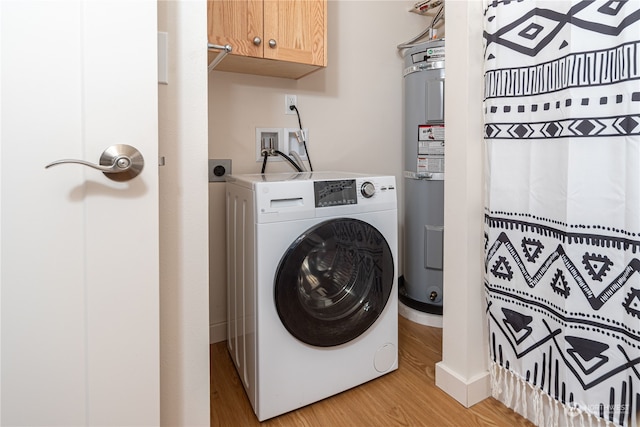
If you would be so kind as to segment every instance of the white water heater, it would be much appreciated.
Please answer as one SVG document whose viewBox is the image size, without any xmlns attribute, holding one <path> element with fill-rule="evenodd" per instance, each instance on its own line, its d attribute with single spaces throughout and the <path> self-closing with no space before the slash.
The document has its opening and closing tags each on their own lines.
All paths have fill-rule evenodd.
<svg viewBox="0 0 640 427">
<path fill-rule="evenodd" d="M 442 315 L 444 206 L 444 131 L 445 49 L 444 40 L 435 40 L 417 44 L 404 52 L 404 186 L 405 190 L 404 203 L 404 273 L 400 281 L 400 299 L 405 305 L 423 312 Z"/>
</svg>

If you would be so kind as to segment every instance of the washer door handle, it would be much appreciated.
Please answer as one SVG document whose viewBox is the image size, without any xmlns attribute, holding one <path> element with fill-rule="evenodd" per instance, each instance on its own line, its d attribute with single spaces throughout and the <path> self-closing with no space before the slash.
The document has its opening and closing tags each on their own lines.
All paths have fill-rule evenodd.
<svg viewBox="0 0 640 427">
<path fill-rule="evenodd" d="M 127 181 L 139 175 L 144 166 L 144 159 L 141 153 L 135 148 L 131 146 L 123 144 L 117 144 L 109 147 L 102 153 L 98 164 L 76 159 L 63 159 L 55 161 L 46 165 L 45 169 L 62 164 L 67 164 L 71 163 L 84 165 L 103 172 L 107 177 L 115 181 Z"/>
</svg>

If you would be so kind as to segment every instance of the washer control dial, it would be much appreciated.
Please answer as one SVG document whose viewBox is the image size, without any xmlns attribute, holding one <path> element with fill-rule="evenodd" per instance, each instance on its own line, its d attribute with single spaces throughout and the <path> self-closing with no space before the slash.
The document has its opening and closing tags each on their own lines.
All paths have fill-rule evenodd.
<svg viewBox="0 0 640 427">
<path fill-rule="evenodd" d="M 369 181 L 365 181 L 361 186 L 360 190 L 362 195 L 366 198 L 371 198 L 375 193 L 375 188 L 374 184 Z"/>
</svg>

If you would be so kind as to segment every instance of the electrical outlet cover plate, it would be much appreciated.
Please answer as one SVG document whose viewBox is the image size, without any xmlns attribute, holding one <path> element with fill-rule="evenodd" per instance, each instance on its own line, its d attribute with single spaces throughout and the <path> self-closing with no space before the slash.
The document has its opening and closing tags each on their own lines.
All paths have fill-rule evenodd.
<svg viewBox="0 0 640 427">
<path fill-rule="evenodd" d="M 285 114 L 290 115 L 292 115 L 296 114 L 295 110 L 290 109 L 290 106 L 293 105 L 297 107 L 297 96 L 295 95 L 285 95 Z"/>
<path fill-rule="evenodd" d="M 208 159 L 208 172 L 209 182 L 222 182 L 226 181 L 226 176 L 231 173 L 231 167 L 232 163 L 231 159 Z"/>
</svg>

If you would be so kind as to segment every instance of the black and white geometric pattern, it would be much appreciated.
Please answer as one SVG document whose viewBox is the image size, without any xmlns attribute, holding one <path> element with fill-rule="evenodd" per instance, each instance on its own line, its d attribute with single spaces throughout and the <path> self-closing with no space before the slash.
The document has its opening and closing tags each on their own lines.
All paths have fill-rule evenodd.
<svg viewBox="0 0 640 427">
<path fill-rule="evenodd" d="M 486 146 L 485 265 L 485 284 L 492 368 L 518 378 L 534 395 L 538 392 L 565 409 L 534 417 L 543 425 L 590 425 L 583 417 L 595 417 L 624 427 L 640 424 L 640 0 L 565 1 L 499 0 L 489 2 L 485 11 L 484 138 Z M 496 398 L 513 403 L 512 388 L 497 381 Z M 524 402 L 524 394 L 519 395 L 521 411 L 529 411 L 540 402 Z"/>
<path fill-rule="evenodd" d="M 591 1 L 565 2 L 568 6 L 556 5 L 560 2 L 542 1 L 532 7 L 518 9 L 516 18 L 510 21 L 493 32 L 485 32 L 486 45 L 489 46 L 493 43 L 505 46 L 522 54 L 532 57 L 536 56 L 544 49 L 549 47 L 560 50 L 564 50 L 565 57 L 572 55 L 570 44 L 574 41 L 565 37 L 561 30 L 566 27 L 579 28 L 597 35 L 618 36 L 626 29 L 636 26 L 640 18 L 640 7 L 637 2 L 626 0 L 612 0 L 608 1 Z M 504 8 L 516 3 L 522 3 L 523 0 L 490 1 L 485 16 L 489 23 L 496 19 L 496 14 L 504 12 Z M 545 66 L 550 62 L 542 62 L 539 66 Z M 495 57 L 492 53 L 487 59 L 491 60 Z M 520 14 L 520 10 L 526 10 L 525 14 Z M 613 50 L 619 47 L 615 44 Z"/>
<path fill-rule="evenodd" d="M 548 63 L 529 66 L 495 70 L 485 73 L 485 98 L 525 96 L 551 93 L 558 90 L 569 88 L 589 87 L 609 85 L 617 82 L 640 79 L 640 43 L 630 43 L 608 49 L 604 51 L 592 51 L 570 54 Z M 521 46 L 513 45 L 515 49 Z"/>
<path fill-rule="evenodd" d="M 503 123 L 493 122 L 485 125 L 485 138 L 490 139 L 542 139 L 565 138 L 577 138 L 598 136 L 603 137 L 614 137 L 630 135 L 640 135 L 640 114 L 615 117 L 596 117 L 571 118 L 529 123 L 525 122 L 517 123 L 507 122 Z"/>
<path fill-rule="evenodd" d="M 488 213 L 484 219 L 490 230 L 501 230 L 486 252 L 485 266 L 486 270 L 485 282 L 491 339 L 490 347 L 492 360 L 507 369 L 519 369 L 522 378 L 566 405 L 594 409 L 598 416 L 621 425 L 636 425 L 640 397 L 640 240 L 591 233 L 568 233 L 559 228 Z M 612 248 L 627 255 L 611 261 Z"/>
</svg>

